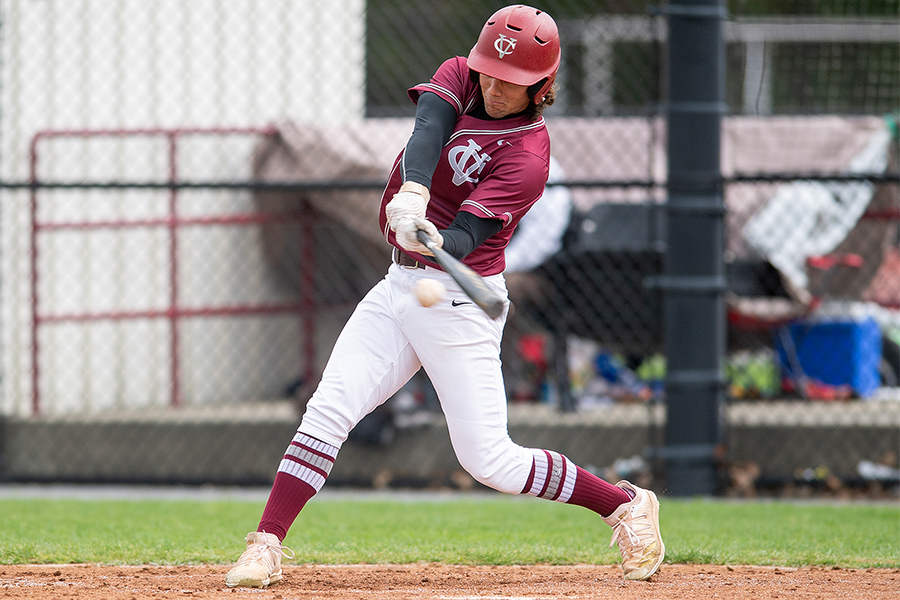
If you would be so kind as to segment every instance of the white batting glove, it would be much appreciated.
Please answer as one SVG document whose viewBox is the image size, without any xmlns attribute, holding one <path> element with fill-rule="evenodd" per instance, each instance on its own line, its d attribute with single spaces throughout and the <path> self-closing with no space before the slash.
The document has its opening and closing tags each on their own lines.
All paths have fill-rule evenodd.
<svg viewBox="0 0 900 600">
<path fill-rule="evenodd" d="M 395 231 L 397 241 L 404 250 L 425 255 L 433 256 L 433 253 L 423 244 L 418 239 L 417 234 L 418 230 L 424 230 L 438 248 L 442 247 L 443 243 L 443 238 L 433 223 L 425 218 L 417 217 L 406 217 L 399 220 Z"/>
<path fill-rule="evenodd" d="M 427 204 L 431 194 L 426 186 L 409 181 L 402 184 L 399 190 L 385 206 L 385 210 L 387 221 L 391 229 L 396 232 L 396 224 L 405 217 L 414 217 L 425 218 Z"/>
</svg>

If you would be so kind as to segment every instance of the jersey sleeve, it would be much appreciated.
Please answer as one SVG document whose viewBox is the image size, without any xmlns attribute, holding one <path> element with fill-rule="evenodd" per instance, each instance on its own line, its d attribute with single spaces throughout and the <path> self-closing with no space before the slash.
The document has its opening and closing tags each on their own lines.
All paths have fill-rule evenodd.
<svg viewBox="0 0 900 600">
<path fill-rule="evenodd" d="M 469 212 L 479 217 L 502 220 L 504 228 L 519 221 L 542 194 L 548 177 L 548 163 L 540 157 L 529 152 L 521 152 L 509 158 L 499 165 L 482 181 L 478 184 L 473 192 L 461 205 L 459 210 Z"/>
<path fill-rule="evenodd" d="M 420 84 L 409 89 L 408 94 L 412 102 L 417 102 L 420 94 L 426 91 L 432 91 L 456 108 L 458 116 L 464 114 L 473 106 L 477 96 L 477 87 L 471 80 L 469 76 L 469 69 L 465 58 L 458 56 L 447 60 L 441 65 L 432 77 L 429 82 Z"/>
</svg>

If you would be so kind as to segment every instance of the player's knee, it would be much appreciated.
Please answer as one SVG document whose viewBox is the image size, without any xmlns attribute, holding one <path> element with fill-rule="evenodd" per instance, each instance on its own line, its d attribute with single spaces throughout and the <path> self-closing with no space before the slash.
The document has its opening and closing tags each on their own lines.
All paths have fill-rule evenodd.
<svg viewBox="0 0 900 600">
<path fill-rule="evenodd" d="M 493 489 L 504 493 L 515 494 L 522 491 L 509 484 L 508 478 L 504 477 L 497 473 L 489 473 L 475 469 L 464 467 L 467 472 L 477 481 L 483 485 Z"/>
<path fill-rule="evenodd" d="M 504 452 L 489 456 L 474 456 L 470 457 L 458 456 L 461 465 L 475 480 L 484 485 L 501 492 L 512 494 L 520 493 L 530 470 L 531 465 L 520 459 L 510 452 Z"/>
</svg>

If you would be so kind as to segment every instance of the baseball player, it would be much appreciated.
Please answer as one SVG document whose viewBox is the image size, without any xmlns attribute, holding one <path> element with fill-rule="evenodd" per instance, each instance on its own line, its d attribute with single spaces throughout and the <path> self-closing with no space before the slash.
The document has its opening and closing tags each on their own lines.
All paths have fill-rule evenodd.
<svg viewBox="0 0 900 600">
<path fill-rule="evenodd" d="M 456 456 L 463 467 L 480 483 L 509 494 L 525 494 L 584 507 L 598 513 L 613 530 L 611 545 L 619 544 L 625 579 L 646 580 L 657 571 L 665 555 L 658 524 L 659 504 L 654 493 L 623 481 L 613 485 L 589 473 L 555 451 L 521 447 L 510 439 L 507 428 L 507 399 L 501 373 L 500 344 L 506 313 L 492 320 L 459 289 L 416 236 L 418 230 L 484 277 L 486 284 L 506 299 L 504 250 L 518 221 L 541 195 L 548 177 L 550 143 L 542 112 L 556 98 L 553 85 L 560 61 L 560 43 L 556 23 L 547 13 L 521 4 L 502 8 L 488 19 L 468 57 L 454 57 L 441 64 L 429 82 L 412 87 L 408 93 L 417 106 L 414 130 L 396 160 L 383 196 L 380 225 L 388 243 L 394 246 L 393 261 L 386 276 L 361 301 L 342 330 L 297 431 L 280 464 L 257 530 L 246 535 L 247 549 L 226 576 L 227 586 L 265 587 L 282 579 L 281 556 L 294 557 L 281 541 L 307 501 L 321 489 L 349 432 L 364 416 L 386 400 L 423 367 L 436 389 Z M 427 308 L 417 303 L 413 289 L 420 278 L 438 279 L 448 290 L 443 299 Z"/>
</svg>

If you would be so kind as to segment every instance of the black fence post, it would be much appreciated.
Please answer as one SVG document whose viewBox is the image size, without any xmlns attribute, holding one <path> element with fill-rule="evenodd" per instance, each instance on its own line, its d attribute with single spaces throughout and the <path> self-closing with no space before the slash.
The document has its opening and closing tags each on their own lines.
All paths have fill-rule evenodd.
<svg viewBox="0 0 900 600">
<path fill-rule="evenodd" d="M 726 14 L 725 0 L 671 0 L 664 9 L 668 14 L 668 150 L 668 242 L 664 275 L 658 282 L 664 293 L 664 344 L 667 357 L 665 446 L 661 452 L 665 465 L 667 491 L 673 496 L 712 495 L 717 489 L 716 450 L 721 442 L 726 332 L 724 297 L 726 283 L 723 259 L 723 224 L 724 216 L 720 159 L 721 121 L 726 108 L 725 101 L 723 20 Z"/>
</svg>

